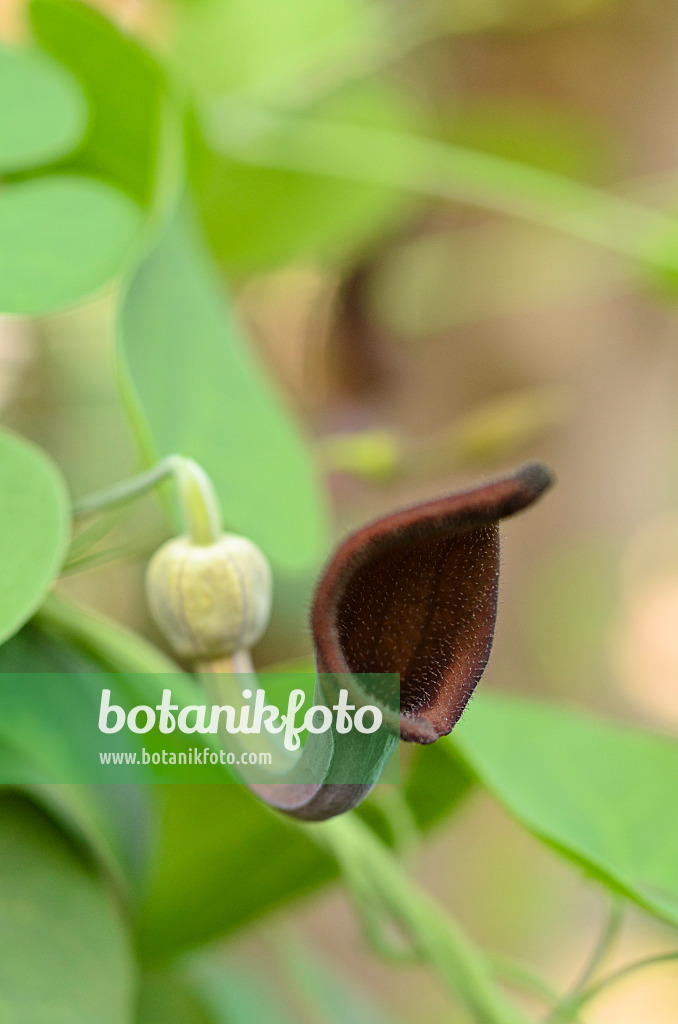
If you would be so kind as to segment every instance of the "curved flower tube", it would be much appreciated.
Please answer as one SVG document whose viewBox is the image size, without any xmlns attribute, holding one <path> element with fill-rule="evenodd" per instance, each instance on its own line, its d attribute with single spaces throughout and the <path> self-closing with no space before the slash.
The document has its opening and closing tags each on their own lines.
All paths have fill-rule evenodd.
<svg viewBox="0 0 678 1024">
<path fill-rule="evenodd" d="M 398 673 L 400 677 L 400 736 L 403 740 L 427 744 L 450 732 L 460 717 L 488 661 L 496 619 L 499 571 L 499 520 L 529 507 L 552 483 L 551 473 L 541 464 L 532 463 L 507 476 L 460 493 L 453 494 L 392 513 L 356 531 L 339 546 L 325 568 L 315 594 L 311 618 L 318 672 L 352 676 L 368 673 Z M 330 781 L 340 775 L 341 737 L 329 757 L 327 773 L 323 784 L 252 784 L 252 789 L 272 806 L 303 820 L 322 820 L 353 808 L 375 784 L 351 785 Z M 387 759 L 385 750 L 379 758 L 371 751 L 376 767 Z"/>
</svg>

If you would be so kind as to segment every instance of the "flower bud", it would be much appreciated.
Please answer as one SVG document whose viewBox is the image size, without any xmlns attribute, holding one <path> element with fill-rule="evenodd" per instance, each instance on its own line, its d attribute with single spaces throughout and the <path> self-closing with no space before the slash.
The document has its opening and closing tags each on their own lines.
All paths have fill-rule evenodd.
<svg viewBox="0 0 678 1024">
<path fill-rule="evenodd" d="M 250 648 L 261 637 L 269 621 L 272 592 L 272 577 L 269 564 L 260 549 L 245 537 L 224 533 L 216 543 L 201 546 L 185 536 L 170 540 L 157 551 L 149 563 L 146 578 L 146 590 L 153 618 L 178 654 L 188 659 L 212 659 L 229 656 L 237 651 Z"/>
</svg>

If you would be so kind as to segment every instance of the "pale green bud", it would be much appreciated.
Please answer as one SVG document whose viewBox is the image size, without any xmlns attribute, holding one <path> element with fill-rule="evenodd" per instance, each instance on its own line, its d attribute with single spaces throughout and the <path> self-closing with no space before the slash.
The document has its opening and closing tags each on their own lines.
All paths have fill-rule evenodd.
<svg viewBox="0 0 678 1024">
<path fill-rule="evenodd" d="M 272 592 L 272 575 L 268 561 L 258 547 L 246 538 L 225 533 L 214 544 L 198 545 L 186 536 L 170 540 L 157 551 L 149 563 L 146 578 L 147 595 L 153 618 L 176 652 L 187 660 L 206 660 L 225 657 L 254 645 L 266 629 L 270 615 Z"/>
</svg>

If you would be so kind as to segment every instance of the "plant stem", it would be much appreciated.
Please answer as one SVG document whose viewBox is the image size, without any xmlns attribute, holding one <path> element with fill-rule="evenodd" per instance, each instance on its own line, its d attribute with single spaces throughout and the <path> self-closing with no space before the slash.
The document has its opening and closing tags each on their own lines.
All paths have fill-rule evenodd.
<svg viewBox="0 0 678 1024">
<path fill-rule="evenodd" d="M 605 990 L 631 974 L 648 967 L 678 961 L 678 950 L 667 953 L 647 957 L 627 965 L 613 972 L 581 993 L 577 1003 L 572 1008 L 572 1012 L 578 1012 L 582 1007 L 595 999 Z"/>
<path fill-rule="evenodd" d="M 148 470 L 87 497 L 74 504 L 73 511 L 74 516 L 82 516 L 124 504 L 137 498 L 153 489 L 166 479 L 173 478 L 176 487 L 182 518 L 186 531 L 195 543 L 207 545 L 216 541 L 221 533 L 222 517 L 218 498 L 212 482 L 205 471 L 193 460 L 175 454 L 162 460 Z"/>
<path fill-rule="evenodd" d="M 179 673 L 180 669 L 156 647 L 136 634 L 103 616 L 82 607 L 60 595 L 53 593 L 48 596 L 36 615 L 36 621 L 49 631 L 66 637 L 80 649 L 94 656 L 98 662 L 114 672 L 163 673 Z"/>
<path fill-rule="evenodd" d="M 480 952 L 476 950 L 452 918 L 411 880 L 396 858 L 356 816 L 348 814 L 303 827 L 311 839 L 329 848 L 338 861 L 349 885 L 359 899 L 369 898 L 372 903 L 379 902 L 383 911 L 404 930 L 422 957 L 432 965 L 480 1024 L 526 1024 L 526 1019 L 518 1010 L 494 985 L 488 965 Z"/>
<path fill-rule="evenodd" d="M 202 120 L 209 141 L 218 151 L 247 163 L 370 183 L 465 204 L 528 220 L 578 239 L 630 257 L 656 269 L 676 271 L 676 262 L 664 244 L 676 235 L 676 223 L 672 217 L 591 186 L 568 179 L 546 170 L 420 135 L 256 108 L 230 99 L 214 105 Z"/>
<path fill-rule="evenodd" d="M 397 856 L 405 860 L 415 852 L 421 840 L 421 833 L 411 806 L 400 787 L 389 784 L 379 784 L 374 789 L 371 796 L 373 806 L 382 817 L 391 834 L 393 849 Z"/>
<path fill-rule="evenodd" d="M 585 966 L 576 986 L 576 991 L 582 991 L 598 970 L 618 935 L 623 922 L 624 914 L 624 903 L 619 899 L 615 899 L 611 904 L 603 930 L 588 962 Z"/>
<path fill-rule="evenodd" d="M 173 471 L 173 456 L 159 462 L 153 467 L 126 480 L 117 483 L 94 493 L 74 503 L 73 508 L 74 516 L 81 517 L 115 507 L 126 503 L 144 495 L 170 476 Z"/>
<path fill-rule="evenodd" d="M 582 994 L 604 960 L 620 930 L 623 921 L 624 909 L 623 901 L 617 899 L 612 903 L 608 912 L 603 930 L 580 976 L 573 987 L 554 1009 L 547 1019 L 546 1024 L 560 1024 L 572 1020 Z"/>
<path fill-rule="evenodd" d="M 213 484 L 206 472 L 193 460 L 175 457 L 174 474 L 183 519 L 187 532 L 196 544 L 208 545 L 218 540 L 222 531 L 222 515 L 219 501 Z"/>
<path fill-rule="evenodd" d="M 511 986 L 529 993 L 535 996 L 552 1007 L 559 999 L 558 992 L 533 969 L 520 961 L 508 956 L 497 954 L 490 954 L 489 959 L 490 966 L 494 975 Z"/>
</svg>

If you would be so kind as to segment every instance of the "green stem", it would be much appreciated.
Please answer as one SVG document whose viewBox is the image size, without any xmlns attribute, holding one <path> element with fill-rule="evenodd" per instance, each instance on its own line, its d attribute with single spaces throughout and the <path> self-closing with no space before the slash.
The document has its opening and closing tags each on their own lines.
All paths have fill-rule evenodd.
<svg viewBox="0 0 678 1024">
<path fill-rule="evenodd" d="M 114 545 L 95 552 L 90 552 L 76 558 L 68 557 L 61 570 L 60 579 L 106 564 L 115 560 L 128 559 L 149 559 L 158 548 L 158 540 L 142 546 L 138 543 L 131 542 Z"/>
<path fill-rule="evenodd" d="M 480 1024 L 526 1024 L 526 1019 L 495 986 L 484 957 L 472 945 L 453 919 L 413 882 L 394 856 L 355 815 L 349 814 L 304 827 L 310 838 L 329 848 L 338 861 L 349 885 L 360 900 L 369 892 L 371 901 L 378 901 L 391 920 L 403 929 L 423 958 L 432 965 Z"/>
<path fill-rule="evenodd" d="M 159 462 L 151 468 L 128 479 L 96 492 L 74 503 L 73 508 L 73 514 L 77 517 L 83 517 L 124 504 L 144 495 L 170 476 L 173 472 L 173 456 Z"/>
<path fill-rule="evenodd" d="M 47 630 L 66 637 L 78 648 L 95 657 L 97 661 L 112 671 L 121 672 L 156 673 L 180 673 L 177 665 L 150 643 L 131 631 L 99 614 L 84 608 L 56 593 L 51 593 L 46 599 L 36 616 L 36 620 Z"/>
<path fill-rule="evenodd" d="M 344 880 L 353 898 L 353 904 L 367 943 L 376 954 L 387 960 L 397 963 L 421 963 L 423 958 L 421 950 L 409 935 L 394 934 L 391 921 L 385 918 L 383 905 L 379 895 L 374 889 L 369 876 L 363 869 L 361 865 L 353 863 L 349 857 L 342 862 Z"/>
<path fill-rule="evenodd" d="M 87 654 L 104 670 L 113 673 L 142 675 L 147 677 L 148 693 L 159 698 L 164 687 L 169 686 L 181 707 L 195 703 L 197 691 L 194 678 L 180 669 L 174 662 L 152 644 L 131 631 L 100 614 L 84 608 L 59 594 L 53 593 L 48 596 L 35 617 L 44 630 L 65 639 L 75 647 Z"/>
<path fill-rule="evenodd" d="M 79 562 L 90 553 L 92 549 L 104 539 L 117 526 L 120 514 L 116 511 L 109 511 L 108 513 L 100 516 L 81 530 L 72 538 L 65 561 L 62 567 L 61 575 L 67 575 L 73 565 Z"/>
<path fill-rule="evenodd" d="M 627 965 L 617 970 L 582 992 L 572 1010 L 576 1012 L 595 999 L 605 990 L 631 974 L 648 967 L 678 961 L 678 950 L 644 958 Z"/>
<path fill-rule="evenodd" d="M 542 978 L 540 974 L 529 966 L 511 957 L 499 954 L 490 954 L 489 959 L 490 966 L 494 975 L 506 984 L 535 996 L 551 1007 L 558 1001 L 559 997 L 555 988 Z"/>
<path fill-rule="evenodd" d="M 616 899 L 611 904 L 603 930 L 587 964 L 584 968 L 576 987 L 577 991 L 582 991 L 594 976 L 601 965 L 618 935 L 623 922 L 625 906 L 621 899 Z"/>
<path fill-rule="evenodd" d="M 371 802 L 376 811 L 381 815 L 391 834 L 394 851 L 398 857 L 405 860 L 417 850 L 421 837 L 421 833 L 411 806 L 400 787 L 396 785 L 386 784 L 376 786 L 371 795 Z"/>
<path fill-rule="evenodd" d="M 584 241 L 633 258 L 657 269 L 676 270 L 675 263 L 662 245 L 676 234 L 675 219 L 591 186 L 564 178 L 553 172 L 423 136 L 385 129 L 272 111 L 224 99 L 204 116 L 204 126 L 210 143 L 221 153 L 250 164 L 305 172 L 375 184 L 486 209 L 531 221 Z"/>
<path fill-rule="evenodd" d="M 623 921 L 624 911 L 624 903 L 620 900 L 614 900 L 607 915 L 604 928 L 580 976 L 571 990 L 559 1003 L 548 1018 L 546 1024 L 562 1024 L 573 1019 L 572 1015 L 578 1008 L 580 998 L 589 982 L 595 975 L 604 960 L 620 930 Z"/>
<path fill-rule="evenodd" d="M 623 920 L 624 906 L 620 900 L 616 900 L 611 906 L 602 933 L 591 954 L 579 978 L 569 993 L 562 1000 L 547 1019 L 547 1024 L 561 1024 L 565 1021 L 571 1020 L 573 1009 L 577 1007 L 579 999 L 589 981 L 593 978 L 618 934 Z"/>
<path fill-rule="evenodd" d="M 153 489 L 166 479 L 173 478 L 176 487 L 182 518 L 186 531 L 196 544 L 210 545 L 219 538 L 222 528 L 222 517 L 218 498 L 212 482 L 205 471 L 193 460 L 175 454 L 164 459 L 151 468 L 129 479 L 97 492 L 75 503 L 73 510 L 74 516 L 83 516 L 124 504 L 139 497 Z"/>
</svg>

